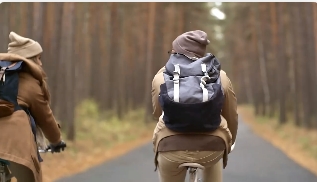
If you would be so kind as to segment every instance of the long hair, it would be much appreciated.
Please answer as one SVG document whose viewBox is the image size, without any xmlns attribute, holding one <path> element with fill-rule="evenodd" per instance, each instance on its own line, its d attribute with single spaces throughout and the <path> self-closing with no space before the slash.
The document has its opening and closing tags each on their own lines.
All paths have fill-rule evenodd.
<svg viewBox="0 0 317 182">
<path fill-rule="evenodd" d="M 41 71 L 42 79 L 41 87 L 44 94 L 44 99 L 48 101 L 49 104 L 50 100 L 50 94 L 47 82 L 47 76 L 44 70 L 37 62 L 38 56 L 34 56 L 34 57 L 28 59 L 33 61 L 38 66 Z M 36 126 L 36 141 L 38 148 L 39 149 L 43 149 L 43 150 L 47 148 L 47 142 L 46 142 L 44 134 L 41 128 L 37 125 Z M 27 66 L 26 69 L 28 71 L 30 71 Z"/>
<path fill-rule="evenodd" d="M 50 102 L 50 98 L 51 96 L 49 90 L 49 88 L 47 82 L 47 75 L 43 68 L 39 65 L 37 63 L 38 56 L 38 55 L 27 59 L 34 61 L 33 62 L 37 64 L 41 71 L 42 76 L 42 80 L 41 87 L 44 94 L 45 101 L 46 99 L 49 103 Z M 27 67 L 26 69 L 28 71 L 29 71 Z"/>
</svg>

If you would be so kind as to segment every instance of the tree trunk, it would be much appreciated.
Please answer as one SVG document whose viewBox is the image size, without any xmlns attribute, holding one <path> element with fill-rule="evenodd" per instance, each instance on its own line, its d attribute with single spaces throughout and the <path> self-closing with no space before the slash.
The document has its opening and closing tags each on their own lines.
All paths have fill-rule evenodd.
<svg viewBox="0 0 317 182">
<path fill-rule="evenodd" d="M 307 126 L 310 130 L 314 125 L 313 123 L 316 118 L 317 120 L 315 108 L 317 108 L 317 98 L 315 97 L 310 97 L 313 95 L 317 92 L 316 71 L 315 67 L 316 69 L 315 59 L 316 61 L 315 52 L 315 40 L 311 37 L 314 37 L 314 5 L 312 5 L 317 3 L 304 3 L 304 7 L 305 7 L 304 11 L 306 23 L 306 50 L 305 48 L 307 58 L 305 59 L 306 67 L 308 74 L 306 74 L 306 81 L 309 82 L 305 85 L 306 87 L 307 94 L 306 96 L 308 105 L 307 103 L 306 107 L 308 111 L 308 117 Z"/>
<path fill-rule="evenodd" d="M 151 89 L 151 84 L 153 75 L 152 72 L 152 64 L 153 54 L 154 48 L 153 50 L 154 40 L 154 35 L 155 19 L 156 3 L 154 2 L 152 2 L 148 4 L 149 11 L 148 24 L 147 44 L 147 48 L 148 48 L 146 56 L 147 57 L 146 70 L 146 79 L 145 94 L 145 105 L 146 109 L 145 116 L 145 122 L 147 122 L 149 121 L 149 117 L 151 114 Z"/>
<path fill-rule="evenodd" d="M 295 77 L 295 89 L 296 87 L 295 95 L 294 100 L 295 98 L 294 104 L 295 102 L 295 124 L 298 126 L 302 125 L 301 118 L 302 120 L 302 99 L 302 89 L 303 87 L 301 77 L 302 77 L 301 70 L 301 62 L 303 61 L 303 57 L 302 52 L 299 48 L 303 46 L 304 46 L 301 39 L 303 39 L 299 36 L 301 35 L 301 20 L 300 15 L 301 13 L 298 7 L 299 4 L 299 7 L 301 3 L 292 3 L 292 10 L 294 25 L 293 24 L 294 31 L 294 35 L 293 39 L 294 43 L 294 50 L 293 48 L 295 58 L 294 65 L 295 71 L 294 69 Z"/>
<path fill-rule="evenodd" d="M 277 11 L 278 23 L 278 42 L 277 50 L 280 50 L 276 53 L 278 53 L 277 57 L 278 57 L 279 66 L 282 68 L 287 68 L 287 65 L 285 55 L 285 47 L 284 34 L 285 36 L 284 29 L 284 16 L 283 18 L 284 12 L 284 3 L 276 3 L 278 7 L 274 10 Z M 278 74 L 278 78 L 279 106 L 279 120 L 280 124 L 285 124 L 287 119 L 286 116 L 285 99 L 287 91 L 286 90 L 286 82 L 287 78 L 286 75 L 288 75 L 288 69 L 284 69 L 286 70 L 286 72 L 282 72 Z"/>
<path fill-rule="evenodd" d="M 0 5 L 0 13 L 1 11 L 0 22 L 1 27 L 0 30 L 0 34 L 2 42 L 0 45 L 0 52 L 7 52 L 8 45 L 9 41 L 9 13 L 10 3 L 6 2 Z"/>
<path fill-rule="evenodd" d="M 317 3 L 312 3 L 313 11 L 314 18 L 313 19 L 314 30 L 314 34 L 315 40 L 314 38 L 315 45 L 314 43 L 315 51 L 314 49 L 315 56 L 314 54 L 315 58 L 315 68 L 313 68 L 311 69 L 317 70 Z M 314 120 L 312 120 L 316 123 L 314 123 L 314 127 L 317 128 L 317 113 L 315 113 L 314 118 Z M 317 88 L 317 74 L 315 70 L 315 77 L 313 78 L 314 80 L 315 85 Z M 315 97 L 315 109 L 317 106 L 317 101 Z"/>
<path fill-rule="evenodd" d="M 43 41 L 43 25 L 44 21 L 43 20 L 44 18 L 43 13 L 47 11 L 44 10 L 44 3 L 36 2 L 34 3 L 33 4 L 33 10 L 34 8 L 33 15 L 33 31 L 32 37 L 37 41 L 40 43 L 44 42 Z"/>
<path fill-rule="evenodd" d="M 259 3 L 257 3 L 257 5 L 255 9 L 254 8 L 254 13 L 257 18 L 257 21 L 254 22 L 256 27 L 257 33 L 257 45 L 259 53 L 259 58 L 260 67 L 261 83 L 264 95 L 263 115 L 267 114 L 266 113 L 266 108 L 269 106 L 270 102 L 270 95 L 268 81 L 267 76 L 265 52 L 263 42 L 263 35 L 260 21 L 259 10 Z"/>
<path fill-rule="evenodd" d="M 311 78 L 310 75 L 310 70 L 311 64 L 307 64 L 311 58 L 310 57 L 309 51 L 311 46 L 311 37 L 309 36 L 310 26 L 311 22 L 308 22 L 308 18 L 306 18 L 307 8 L 306 8 L 309 3 L 300 3 L 299 10 L 300 8 L 300 13 L 299 15 L 301 19 L 300 24 L 300 41 L 302 42 L 301 46 L 302 45 L 299 49 L 301 51 L 303 58 L 302 56 L 301 65 L 302 73 L 306 73 L 301 75 L 302 81 L 301 80 L 303 90 L 302 94 L 303 112 L 303 123 L 306 128 L 310 128 L 311 122 L 310 112 L 311 102 L 313 99 L 311 98 L 312 84 Z M 313 16 L 310 13 L 309 16 Z"/>
<path fill-rule="evenodd" d="M 118 84 L 120 84 L 120 78 L 118 78 L 118 75 L 121 74 L 119 70 L 120 70 L 120 63 L 118 63 L 124 60 L 118 60 L 120 59 L 119 54 L 120 54 L 119 49 L 119 41 L 121 38 L 120 26 L 118 8 L 119 3 L 111 3 L 111 32 L 111 51 L 110 49 L 111 55 L 111 59 L 110 63 L 111 69 L 110 75 L 112 79 L 111 78 L 112 98 L 113 96 L 112 102 L 112 106 L 117 114 L 117 116 L 121 119 L 123 114 L 121 105 L 120 104 L 120 89 Z"/>
<path fill-rule="evenodd" d="M 63 3 L 55 3 L 49 4 L 48 2 L 47 7 L 48 5 L 47 11 L 45 14 L 45 24 L 43 24 L 45 32 L 50 32 L 51 37 L 46 36 L 43 38 L 44 44 L 49 46 L 48 52 L 43 54 L 44 68 L 48 72 L 49 78 L 50 89 L 52 92 L 52 109 L 55 115 L 58 119 L 62 121 L 62 105 L 64 98 L 64 94 L 62 88 L 64 83 L 59 80 L 63 80 L 63 61 L 60 56 L 61 56 L 62 44 L 60 36 L 61 36 L 62 25 L 63 13 Z M 51 14 L 55 14 L 55 16 L 48 16 Z M 48 65 L 46 69 L 45 65 Z M 64 125 L 63 121 L 61 124 Z"/>
<path fill-rule="evenodd" d="M 69 3 L 65 3 L 64 10 L 64 11 L 68 13 L 68 14 L 65 18 L 64 16 L 64 21 L 65 23 L 62 31 L 62 35 L 66 35 L 65 36 L 63 40 L 65 40 L 64 46 L 65 52 L 65 56 L 63 60 L 65 60 L 66 73 L 65 76 L 65 91 L 66 91 L 65 95 L 67 96 L 65 101 L 67 116 L 66 115 L 67 127 L 67 139 L 73 141 L 75 140 L 75 133 L 74 112 L 74 107 L 75 109 L 74 100 L 74 75 L 75 65 L 72 64 L 73 53 L 73 49 L 74 33 L 73 34 L 74 20 L 73 16 L 74 14 L 74 4 L 75 3 L 71 2 Z"/>
</svg>

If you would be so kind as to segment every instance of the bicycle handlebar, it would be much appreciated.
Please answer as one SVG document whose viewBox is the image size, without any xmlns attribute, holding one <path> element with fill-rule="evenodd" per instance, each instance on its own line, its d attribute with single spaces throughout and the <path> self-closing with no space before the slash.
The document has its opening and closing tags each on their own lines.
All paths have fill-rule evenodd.
<svg viewBox="0 0 317 182">
<path fill-rule="evenodd" d="M 39 152 L 40 153 L 44 153 L 51 152 L 51 149 L 47 150 L 43 150 L 42 149 L 38 150 Z"/>
<path fill-rule="evenodd" d="M 48 146 L 47 148 L 43 150 L 44 149 L 38 149 L 38 152 L 41 153 L 54 152 L 52 151 L 57 152 L 58 152 L 58 153 L 62 151 L 64 151 L 64 150 L 67 146 L 65 142 L 63 141 L 62 140 L 59 144 L 52 149 L 52 146 Z"/>
</svg>

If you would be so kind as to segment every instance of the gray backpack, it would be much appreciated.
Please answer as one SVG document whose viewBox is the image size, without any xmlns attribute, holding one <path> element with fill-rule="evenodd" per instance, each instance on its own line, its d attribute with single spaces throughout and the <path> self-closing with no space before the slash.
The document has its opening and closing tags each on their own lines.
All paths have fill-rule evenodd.
<svg viewBox="0 0 317 182">
<path fill-rule="evenodd" d="M 221 114 L 224 98 L 220 77 L 220 73 L 221 67 L 219 62 L 214 55 L 208 53 L 205 57 L 195 60 L 193 60 L 186 56 L 181 54 L 172 54 L 165 66 L 166 69 L 164 73 L 163 72 L 165 83 L 160 86 L 159 102 L 163 111 L 163 117 L 166 127 L 177 132 L 209 132 L 218 128 L 221 122 Z"/>
</svg>

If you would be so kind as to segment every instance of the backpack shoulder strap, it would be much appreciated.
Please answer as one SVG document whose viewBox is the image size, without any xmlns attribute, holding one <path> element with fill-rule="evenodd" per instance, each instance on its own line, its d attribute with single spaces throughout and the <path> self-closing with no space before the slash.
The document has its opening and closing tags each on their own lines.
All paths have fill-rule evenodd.
<svg viewBox="0 0 317 182">
<path fill-rule="evenodd" d="M 0 68 L 4 68 L 10 70 L 16 70 L 20 68 L 23 62 L 23 61 L 12 62 L 10 61 L 0 60 Z"/>
<path fill-rule="evenodd" d="M 4 76 L 6 70 L 12 71 L 17 70 L 19 70 L 21 68 L 23 61 L 14 62 L 2 60 L 0 60 L 0 81 L 4 79 L 5 77 L 4 78 L 5 74 Z"/>
</svg>

